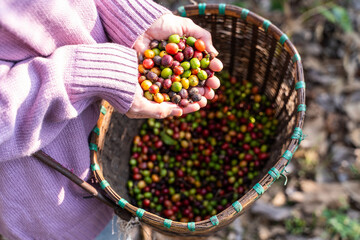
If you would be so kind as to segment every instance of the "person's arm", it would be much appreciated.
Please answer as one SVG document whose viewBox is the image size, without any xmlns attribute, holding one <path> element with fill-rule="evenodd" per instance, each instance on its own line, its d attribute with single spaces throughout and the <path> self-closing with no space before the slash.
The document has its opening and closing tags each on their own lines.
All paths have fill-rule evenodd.
<svg viewBox="0 0 360 240">
<path fill-rule="evenodd" d="M 113 42 L 121 44 L 128 47 L 133 47 L 134 44 L 138 37 L 145 33 L 146 30 L 158 19 L 165 14 L 172 14 L 169 10 L 160 5 L 155 3 L 151 0 L 95 0 L 96 5 L 102 23 L 109 37 Z"/>
<path fill-rule="evenodd" d="M 138 71 L 137 66 L 137 59 L 135 50 L 112 43 L 103 44 L 66 46 L 59 48 L 49 57 L 37 57 L 18 62 L 0 61 L 0 150 L 1 154 L 0 161 L 5 161 L 29 155 L 50 143 L 66 125 L 68 121 L 76 117 L 93 102 L 102 99 L 107 99 L 120 113 L 127 113 L 132 103 L 135 94 Z"/>
<path fill-rule="evenodd" d="M 161 40 L 166 39 L 172 34 L 176 33 L 180 35 L 185 35 L 200 38 L 204 41 L 207 47 L 207 51 L 217 53 L 212 43 L 210 33 L 197 25 L 189 19 L 175 16 L 168 10 L 160 5 L 150 0 L 96 0 L 96 4 L 102 24 L 110 39 L 116 43 L 123 44 L 129 47 L 133 47 L 137 52 L 142 53 L 147 49 L 150 42 L 153 39 Z M 143 118 L 150 117 L 163 118 L 171 115 L 179 116 L 185 113 L 193 112 L 198 110 L 206 105 L 208 99 L 212 99 L 214 95 L 213 89 L 220 87 L 220 82 L 217 77 L 213 77 L 207 80 L 207 86 L 199 91 L 205 96 L 199 102 L 191 104 L 184 109 L 175 108 L 172 103 L 163 103 L 159 104 L 148 101 L 142 96 L 141 86 L 137 86 L 134 103 L 127 114 L 128 117 L 135 118 Z M 222 69 L 222 64 L 218 59 L 214 59 L 210 65 L 212 70 L 217 72 Z"/>
</svg>

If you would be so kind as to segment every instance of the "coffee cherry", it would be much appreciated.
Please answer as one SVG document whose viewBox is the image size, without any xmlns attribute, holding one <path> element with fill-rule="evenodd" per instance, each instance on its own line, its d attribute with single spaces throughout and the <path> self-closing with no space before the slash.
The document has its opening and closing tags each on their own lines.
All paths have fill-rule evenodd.
<svg viewBox="0 0 360 240">
<path fill-rule="evenodd" d="M 199 71 L 199 73 L 197 75 L 200 81 L 201 80 L 206 80 L 208 77 L 206 71 L 203 70 Z"/>
<path fill-rule="evenodd" d="M 156 53 L 152 50 L 150 49 L 146 49 L 148 50 L 145 50 L 144 54 L 145 58 L 152 58 L 150 59 L 154 58 L 155 54 Z"/>
<path fill-rule="evenodd" d="M 185 61 L 181 63 L 181 67 L 182 66 L 184 70 L 189 70 L 191 67 L 190 62 L 186 61 Z"/>
<path fill-rule="evenodd" d="M 169 55 L 164 55 L 161 60 L 161 65 L 164 67 L 171 67 L 173 63 L 173 57 Z"/>
<path fill-rule="evenodd" d="M 166 52 L 172 55 L 176 54 L 178 52 L 179 48 L 177 44 L 175 43 L 168 43 L 165 48 Z"/>
<path fill-rule="evenodd" d="M 148 88 L 150 89 L 148 89 L 151 94 L 157 94 L 159 91 L 159 87 L 157 85 L 153 84 Z"/>
<path fill-rule="evenodd" d="M 155 65 L 160 66 L 161 64 L 161 57 L 157 55 L 157 57 L 156 55 L 153 59 Z"/>
<path fill-rule="evenodd" d="M 167 46 L 167 41 L 164 41 L 164 40 L 160 42 L 158 46 L 159 50 L 165 50 L 166 44 Z"/>
<path fill-rule="evenodd" d="M 193 58 L 194 53 L 194 49 L 191 47 L 190 46 L 186 47 L 183 51 L 183 52 L 185 60 L 189 60 Z"/>
<path fill-rule="evenodd" d="M 188 97 L 188 91 L 186 89 L 182 88 L 179 92 L 180 97 L 183 99 L 187 99 Z"/>
<path fill-rule="evenodd" d="M 172 74 L 173 73 L 171 69 L 169 68 L 164 68 L 161 73 L 161 77 L 165 79 L 170 77 Z"/>
<path fill-rule="evenodd" d="M 149 46 L 151 49 L 156 48 L 158 47 L 159 43 L 157 40 L 152 40 L 149 45 Z"/>
<path fill-rule="evenodd" d="M 145 69 L 150 69 L 154 67 L 154 61 L 151 59 L 146 59 L 143 61 L 143 65 Z"/>
<path fill-rule="evenodd" d="M 173 70 L 176 75 L 180 75 L 184 73 L 184 71 L 183 67 L 179 66 L 176 67 L 175 66 Z"/>
<path fill-rule="evenodd" d="M 162 94 L 158 92 L 158 93 L 155 94 L 154 97 L 155 102 L 160 103 L 162 103 L 164 101 L 164 97 L 163 94 Z"/>
<path fill-rule="evenodd" d="M 179 43 L 180 41 L 180 36 L 178 34 L 174 34 L 170 36 L 169 37 L 168 42 L 171 43 Z"/>
<path fill-rule="evenodd" d="M 172 75 L 171 77 L 171 81 L 174 82 L 180 82 L 181 81 L 181 77 L 178 75 Z"/>
<path fill-rule="evenodd" d="M 154 96 L 153 97 L 153 93 L 152 95 L 149 91 L 145 91 L 144 93 L 144 97 L 149 100 L 152 101 Z"/>
<path fill-rule="evenodd" d="M 200 101 L 202 97 L 201 94 L 197 93 L 196 94 L 192 94 L 191 97 L 192 101 L 196 102 Z"/>
<path fill-rule="evenodd" d="M 195 94 L 198 94 L 199 92 L 200 91 L 196 88 L 191 88 L 189 91 L 189 95 L 191 96 Z"/>
<path fill-rule="evenodd" d="M 191 74 L 191 70 L 185 70 L 183 74 L 180 76 L 183 78 L 189 78 L 190 77 L 192 73 Z"/>
<path fill-rule="evenodd" d="M 203 40 L 199 39 L 197 39 L 194 44 L 195 48 L 199 51 L 201 52 L 205 51 L 206 47 L 206 46 Z"/>
<path fill-rule="evenodd" d="M 190 87 L 191 85 L 193 87 L 198 85 L 199 81 L 197 76 L 193 75 L 192 75 L 188 78 L 189 80 Z"/>
<path fill-rule="evenodd" d="M 181 82 L 182 86 L 184 89 L 188 89 L 189 87 L 189 80 L 186 78 L 181 78 Z"/>
<path fill-rule="evenodd" d="M 138 79 L 139 84 L 140 84 L 147 79 L 146 78 L 145 76 L 140 76 Z"/>
<path fill-rule="evenodd" d="M 170 89 L 172 84 L 172 83 L 171 79 L 165 79 L 163 84 L 163 88 L 168 89 Z"/>
<path fill-rule="evenodd" d="M 173 82 L 172 87 L 171 85 L 171 90 L 175 92 L 179 92 L 182 88 L 182 84 L 179 82 Z"/>
<path fill-rule="evenodd" d="M 179 49 L 184 50 L 186 46 L 185 42 L 182 40 L 180 40 L 180 42 L 178 44 Z"/>
<path fill-rule="evenodd" d="M 200 62 L 197 58 L 193 58 L 190 60 L 190 64 L 192 69 L 196 69 L 200 67 Z"/>
<path fill-rule="evenodd" d="M 176 104 L 177 104 L 181 101 L 181 97 L 178 95 L 174 95 L 171 99 L 172 102 Z"/>
<path fill-rule="evenodd" d="M 163 97 L 164 97 L 164 101 L 168 102 L 169 100 L 170 102 L 170 98 L 168 94 L 166 93 L 162 93 Z"/>
<path fill-rule="evenodd" d="M 164 50 L 160 52 L 159 55 L 161 58 L 166 55 L 168 55 L 166 51 Z"/>
<path fill-rule="evenodd" d="M 205 69 L 209 66 L 210 62 L 210 59 L 208 58 L 205 58 L 201 59 L 200 63 L 200 67 L 203 69 Z"/>
<path fill-rule="evenodd" d="M 180 62 L 182 62 L 184 59 L 184 54 L 181 52 L 177 52 L 174 57 L 174 59 Z"/>
<path fill-rule="evenodd" d="M 153 81 L 153 82 L 157 80 L 158 79 L 158 75 L 155 73 L 151 71 L 150 71 L 146 74 L 146 78 L 149 80 Z"/>
<path fill-rule="evenodd" d="M 193 58 L 197 58 L 199 61 L 203 59 L 203 53 L 199 51 L 195 51 L 193 57 Z"/>
<path fill-rule="evenodd" d="M 186 40 L 186 44 L 188 44 L 190 46 L 194 46 L 194 45 L 196 41 L 197 40 L 193 37 L 188 37 Z"/>
<path fill-rule="evenodd" d="M 152 82 L 148 80 L 146 80 L 142 82 L 141 85 L 142 89 L 145 91 L 147 91 L 150 87 L 152 84 Z"/>
<path fill-rule="evenodd" d="M 153 67 L 150 71 L 154 73 L 158 76 L 161 74 L 161 69 L 158 67 Z"/>
</svg>

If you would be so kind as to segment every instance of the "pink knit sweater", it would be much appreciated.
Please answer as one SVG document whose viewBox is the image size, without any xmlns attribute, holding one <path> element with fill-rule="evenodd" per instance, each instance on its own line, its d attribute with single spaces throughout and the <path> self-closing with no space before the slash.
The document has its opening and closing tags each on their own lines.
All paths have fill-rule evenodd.
<svg viewBox="0 0 360 240">
<path fill-rule="evenodd" d="M 61 175 L 30 156 L 34 152 L 41 149 L 86 181 L 89 176 L 89 152 L 87 138 L 96 121 L 99 111 L 96 103 L 101 99 L 107 99 L 120 113 L 126 113 L 132 104 L 137 78 L 137 60 L 135 51 L 131 48 L 137 38 L 158 18 L 168 10 L 148 0 L 59 0 L 3 0 L 0 5 L 0 234 L 10 239 L 92 239 L 102 230 L 112 216 L 112 210 L 95 199 L 82 199 L 88 194 Z"/>
</svg>

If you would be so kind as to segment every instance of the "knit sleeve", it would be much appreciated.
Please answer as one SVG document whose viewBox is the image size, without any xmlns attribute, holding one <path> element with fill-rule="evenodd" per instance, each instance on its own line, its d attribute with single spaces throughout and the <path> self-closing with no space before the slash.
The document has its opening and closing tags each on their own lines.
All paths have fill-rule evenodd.
<svg viewBox="0 0 360 240">
<path fill-rule="evenodd" d="M 109 37 L 112 41 L 129 47 L 133 46 L 136 39 L 141 35 L 161 16 L 166 13 L 171 13 L 169 10 L 150 0 L 96 0 L 97 8 L 102 22 Z"/>
<path fill-rule="evenodd" d="M 2 154 L 0 161 L 5 161 L 29 155 L 45 146 L 53 140 L 71 119 L 75 118 L 91 104 L 101 99 L 107 99 L 120 113 L 126 113 L 132 104 L 137 82 L 137 62 L 135 50 L 112 43 L 65 46 L 57 49 L 52 55 L 46 58 L 37 57 L 14 63 L 6 61 L 0 61 L 0 107 L 1 111 L 0 120 L 0 150 Z"/>
</svg>

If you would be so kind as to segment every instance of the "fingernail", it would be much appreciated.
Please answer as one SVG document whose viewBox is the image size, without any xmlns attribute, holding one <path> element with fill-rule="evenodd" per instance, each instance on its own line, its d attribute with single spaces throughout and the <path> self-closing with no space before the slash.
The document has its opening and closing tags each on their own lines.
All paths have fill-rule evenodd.
<svg viewBox="0 0 360 240">
<path fill-rule="evenodd" d="M 174 108 L 171 113 L 172 116 L 178 116 L 178 117 L 182 116 L 183 112 L 181 108 Z"/>
<path fill-rule="evenodd" d="M 216 57 L 219 53 L 214 47 L 214 51 L 213 51 L 216 55 Z"/>
</svg>

